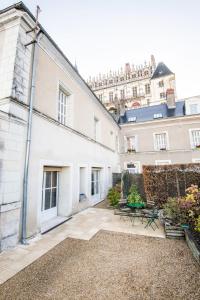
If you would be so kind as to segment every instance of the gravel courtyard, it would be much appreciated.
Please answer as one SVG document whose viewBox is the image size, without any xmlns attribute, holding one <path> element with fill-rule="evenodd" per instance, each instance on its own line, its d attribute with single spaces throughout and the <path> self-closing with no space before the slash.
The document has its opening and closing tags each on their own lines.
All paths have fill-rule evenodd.
<svg viewBox="0 0 200 300">
<path fill-rule="evenodd" d="M 171 299 L 178 300 L 195 300 L 200 299 L 200 268 L 195 262 L 185 242 L 132 235 L 128 234 L 100 231 L 94 238 L 89 241 L 80 240 L 68 238 L 39 259 L 2 285 L 0 287 L 0 299 L 21 299 L 66 299 L 73 300 L 80 299 L 85 300 L 90 299 L 123 300 L 127 299 L 134 300 L 146 299 L 153 300 L 167 300 Z"/>
</svg>

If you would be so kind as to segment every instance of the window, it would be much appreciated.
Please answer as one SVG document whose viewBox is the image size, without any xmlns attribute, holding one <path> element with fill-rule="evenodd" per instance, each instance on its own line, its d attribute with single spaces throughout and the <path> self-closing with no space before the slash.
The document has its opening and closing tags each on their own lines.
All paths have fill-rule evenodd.
<svg viewBox="0 0 200 300">
<path fill-rule="evenodd" d="M 132 91 L 133 93 L 133 98 L 137 98 L 137 87 L 133 87 Z"/>
<path fill-rule="evenodd" d="M 113 80 L 109 80 L 109 84 L 113 84 Z"/>
<path fill-rule="evenodd" d="M 146 70 L 144 73 L 144 76 L 148 76 L 149 74 L 148 70 L 147 72 Z"/>
<path fill-rule="evenodd" d="M 146 94 L 150 94 L 150 84 L 146 84 L 145 87 L 145 92 Z"/>
<path fill-rule="evenodd" d="M 128 173 L 135 174 L 140 173 L 140 162 L 138 161 L 135 162 L 127 163 L 127 170 L 130 172 Z"/>
<path fill-rule="evenodd" d="M 136 122 L 136 117 L 128 117 L 128 122 Z"/>
<path fill-rule="evenodd" d="M 190 132 L 191 144 L 192 148 L 200 148 L 200 129 L 194 129 L 190 130 Z"/>
<path fill-rule="evenodd" d="M 197 114 L 199 112 L 198 109 L 198 104 L 194 103 L 196 104 L 190 104 L 190 114 Z"/>
<path fill-rule="evenodd" d="M 69 123 L 69 105 L 70 105 L 69 98 L 70 95 L 65 93 L 61 88 L 59 91 L 59 95 L 58 112 L 58 121 L 64 125 Z"/>
<path fill-rule="evenodd" d="M 117 135 L 116 134 L 115 141 L 115 148 L 116 152 L 119 152 L 119 140 Z"/>
<path fill-rule="evenodd" d="M 87 197 L 86 194 L 87 179 L 86 174 L 86 167 L 80 167 L 79 170 L 79 177 L 80 175 L 79 182 L 79 202 L 84 201 L 82 200 L 86 200 Z"/>
<path fill-rule="evenodd" d="M 113 132 L 114 131 L 110 131 L 110 140 L 111 148 L 114 148 L 115 146 L 115 138 Z"/>
<path fill-rule="evenodd" d="M 154 114 L 154 119 L 163 118 L 163 117 L 162 113 L 156 113 L 158 114 Z"/>
<path fill-rule="evenodd" d="M 200 163 L 200 158 L 196 158 L 192 159 L 192 162 L 195 163 Z"/>
<path fill-rule="evenodd" d="M 99 99 L 102 103 L 103 98 L 103 94 L 99 94 Z"/>
<path fill-rule="evenodd" d="M 163 81 L 159 81 L 158 86 L 160 87 L 164 87 L 164 81 L 162 80 Z"/>
<path fill-rule="evenodd" d="M 167 133 L 163 132 L 165 133 L 158 133 L 154 134 L 154 144 L 155 150 L 167 150 Z"/>
<path fill-rule="evenodd" d="M 171 164 L 171 160 L 156 160 L 155 163 L 157 165 L 166 165 Z"/>
<path fill-rule="evenodd" d="M 43 187 L 43 196 L 42 211 L 48 210 L 56 207 L 57 205 L 58 186 L 58 172 L 56 171 L 46 171 L 44 172 Z"/>
<path fill-rule="evenodd" d="M 160 94 L 160 98 L 162 99 L 166 97 L 165 93 L 163 92 L 161 93 Z"/>
<path fill-rule="evenodd" d="M 109 92 L 109 101 L 112 102 L 113 102 L 113 92 Z"/>
<path fill-rule="evenodd" d="M 124 89 L 123 89 L 121 90 L 120 91 L 120 98 L 123 99 L 124 99 L 124 94 L 125 96 Z"/>
<path fill-rule="evenodd" d="M 97 141 L 101 140 L 100 139 L 100 124 L 99 120 L 95 117 L 94 118 L 94 139 Z"/>
<path fill-rule="evenodd" d="M 136 148 L 137 144 L 136 146 L 137 139 L 136 136 L 131 136 L 133 137 L 127 137 L 127 152 L 135 152 L 137 147 Z"/>
<path fill-rule="evenodd" d="M 92 168 L 91 181 L 91 195 L 96 195 L 100 194 L 100 169 L 98 169 Z"/>
</svg>

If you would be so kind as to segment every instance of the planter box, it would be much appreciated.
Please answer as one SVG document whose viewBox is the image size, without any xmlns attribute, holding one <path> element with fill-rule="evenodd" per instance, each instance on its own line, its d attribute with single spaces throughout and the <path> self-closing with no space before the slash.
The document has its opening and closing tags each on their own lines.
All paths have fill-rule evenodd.
<svg viewBox="0 0 200 300">
<path fill-rule="evenodd" d="M 175 226 L 170 224 L 166 222 L 165 223 L 164 227 L 165 229 L 166 236 L 167 238 L 178 239 L 183 239 L 185 238 L 185 234 L 184 229 L 180 226 Z"/>
<path fill-rule="evenodd" d="M 200 266 L 200 247 L 193 238 L 193 237 L 191 233 L 188 229 L 185 229 L 185 233 L 186 241 L 194 257 L 197 261 Z"/>
</svg>

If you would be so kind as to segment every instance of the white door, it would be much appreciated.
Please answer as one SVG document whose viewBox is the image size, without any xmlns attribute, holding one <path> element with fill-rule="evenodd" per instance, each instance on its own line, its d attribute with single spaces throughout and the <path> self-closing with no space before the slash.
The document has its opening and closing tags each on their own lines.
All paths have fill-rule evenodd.
<svg viewBox="0 0 200 300">
<path fill-rule="evenodd" d="M 94 204 L 98 203 L 101 199 L 100 194 L 100 169 L 98 169 L 92 168 L 91 181 L 91 193 L 93 201 Z"/>
<path fill-rule="evenodd" d="M 57 216 L 57 212 L 58 192 L 58 172 L 56 171 L 46 171 L 44 172 L 43 185 L 43 192 L 42 211 L 42 222 L 48 221 L 48 220 L 53 218 Z"/>
</svg>

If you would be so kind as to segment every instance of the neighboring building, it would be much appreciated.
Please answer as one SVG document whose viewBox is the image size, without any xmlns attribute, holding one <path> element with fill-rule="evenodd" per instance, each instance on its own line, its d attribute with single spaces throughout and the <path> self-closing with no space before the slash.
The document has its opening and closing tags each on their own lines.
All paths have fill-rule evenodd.
<svg viewBox="0 0 200 300">
<path fill-rule="evenodd" d="M 75 69 L 43 28 L 39 24 L 38 39 L 38 44 L 32 43 L 35 34 L 31 29 L 35 27 L 35 19 L 22 2 L 0 11 L 0 152 L 0 166 L 1 170 L 0 183 L 0 250 L 15 245 L 21 237 L 21 229 L 23 239 L 29 238 L 54 226 L 66 220 L 71 215 L 104 199 L 109 188 L 112 184 L 112 173 L 119 171 L 118 134 L 119 126 L 93 93 Z M 27 139 L 28 122 L 31 118 L 31 96 L 33 100 L 33 108 L 31 134 Z M 31 137 L 30 155 L 29 157 L 28 141 Z M 28 167 L 28 179 L 25 175 Z M 35 45 L 35 56 L 33 50 Z M 32 57 L 34 63 L 32 68 Z"/>
<path fill-rule="evenodd" d="M 130 172 L 137 173 L 142 173 L 142 165 L 149 165 L 168 164 L 200 162 L 200 111 L 196 110 L 192 111 L 194 104 L 200 105 L 200 96 L 197 96 L 180 101 L 174 102 L 174 109 L 171 102 L 148 107 L 129 110 L 125 112 L 124 116 L 120 118 L 121 132 L 121 146 L 120 150 L 121 156 L 121 169 L 130 169 Z"/>
<path fill-rule="evenodd" d="M 159 63 L 156 67 L 155 59 L 153 55 L 151 57 L 151 61 L 143 66 L 131 66 L 127 63 L 124 70 L 122 69 L 117 72 L 111 72 L 106 75 L 100 75 L 96 78 L 91 78 L 87 81 L 89 85 L 109 111 L 113 112 L 117 111 L 118 114 L 122 114 L 124 110 L 163 103 L 166 102 L 166 94 L 168 89 L 173 89 L 176 97 L 175 74 L 170 71 L 164 63 Z"/>
</svg>

